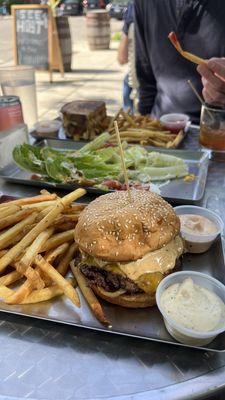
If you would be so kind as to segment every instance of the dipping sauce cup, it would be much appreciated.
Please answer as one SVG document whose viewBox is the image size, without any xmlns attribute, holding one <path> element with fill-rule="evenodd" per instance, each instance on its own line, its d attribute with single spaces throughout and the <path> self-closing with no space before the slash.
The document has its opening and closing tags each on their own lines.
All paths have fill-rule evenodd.
<svg viewBox="0 0 225 400">
<path fill-rule="evenodd" d="M 62 122 L 58 120 L 44 120 L 37 122 L 34 126 L 34 128 L 37 134 L 37 135 L 47 137 L 58 137 L 58 132 L 62 125 Z"/>
<path fill-rule="evenodd" d="M 185 247 L 188 252 L 193 253 L 203 253 L 207 251 L 211 246 L 215 240 L 223 231 L 224 225 L 222 220 L 219 215 L 212 211 L 206 208 L 196 206 L 187 205 L 181 206 L 174 207 L 174 210 L 178 216 L 189 214 L 187 215 L 198 215 L 206 218 L 214 223 L 217 228 L 214 233 L 206 234 L 201 234 L 197 232 L 191 232 L 181 227 L 181 235 L 185 242 Z"/>
<path fill-rule="evenodd" d="M 190 119 L 188 115 L 179 113 L 172 113 L 170 114 L 166 114 L 160 117 L 160 121 L 165 128 L 166 129 L 170 130 L 173 133 L 179 133 L 179 131 L 183 129 L 184 130 L 188 127 L 190 123 Z"/>
<path fill-rule="evenodd" d="M 209 331 L 200 331 L 189 329 L 178 323 L 167 313 L 161 302 L 161 298 L 162 294 L 166 289 L 172 285 L 182 283 L 185 279 L 190 278 L 193 280 L 194 284 L 204 288 L 218 296 L 223 303 L 225 303 L 225 286 L 220 282 L 214 278 L 206 274 L 204 274 L 199 272 L 185 271 L 180 272 L 172 273 L 162 280 L 157 288 L 156 295 L 156 302 L 159 309 L 164 319 L 165 325 L 169 333 L 173 337 L 178 341 L 185 344 L 193 346 L 204 346 L 211 342 L 217 335 L 225 331 L 225 320 L 224 316 L 221 316 L 221 322 L 217 328 Z"/>
</svg>

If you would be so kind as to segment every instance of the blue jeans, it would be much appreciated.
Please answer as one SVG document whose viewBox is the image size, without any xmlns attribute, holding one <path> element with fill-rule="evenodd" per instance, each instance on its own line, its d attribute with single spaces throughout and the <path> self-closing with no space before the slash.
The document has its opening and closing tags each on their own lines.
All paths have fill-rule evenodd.
<svg viewBox="0 0 225 400">
<path fill-rule="evenodd" d="M 128 78 L 128 74 L 127 74 L 124 79 L 123 84 L 123 107 L 124 111 L 128 111 L 126 110 L 131 109 L 131 112 L 133 112 L 133 100 L 130 99 L 130 95 L 132 91 L 132 89 L 129 85 Z"/>
</svg>

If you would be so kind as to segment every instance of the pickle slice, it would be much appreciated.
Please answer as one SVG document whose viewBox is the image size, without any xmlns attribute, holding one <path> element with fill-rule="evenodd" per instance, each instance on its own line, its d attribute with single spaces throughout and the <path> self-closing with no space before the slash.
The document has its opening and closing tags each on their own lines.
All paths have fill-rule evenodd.
<svg viewBox="0 0 225 400">
<path fill-rule="evenodd" d="M 158 285 L 163 278 L 163 274 L 159 272 L 155 272 L 153 273 L 146 273 L 140 276 L 135 282 L 138 286 L 140 288 L 145 292 L 149 294 L 155 293 Z"/>
</svg>

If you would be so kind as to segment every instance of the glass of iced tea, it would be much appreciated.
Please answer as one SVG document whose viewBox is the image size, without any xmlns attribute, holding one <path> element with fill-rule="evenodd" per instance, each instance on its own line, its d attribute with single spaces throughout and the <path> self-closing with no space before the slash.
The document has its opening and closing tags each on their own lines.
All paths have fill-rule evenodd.
<svg viewBox="0 0 225 400">
<path fill-rule="evenodd" d="M 225 109 L 214 108 L 213 106 L 203 105 L 201 110 L 200 129 L 200 134 L 199 138 L 200 144 L 204 147 L 213 151 L 214 152 L 225 156 Z"/>
</svg>

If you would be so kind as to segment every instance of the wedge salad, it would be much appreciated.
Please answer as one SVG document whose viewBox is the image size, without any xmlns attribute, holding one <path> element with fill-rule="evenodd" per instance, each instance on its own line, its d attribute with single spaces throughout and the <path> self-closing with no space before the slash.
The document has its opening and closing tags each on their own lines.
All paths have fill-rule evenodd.
<svg viewBox="0 0 225 400">
<path fill-rule="evenodd" d="M 13 158 L 15 162 L 20 168 L 32 173 L 34 179 L 40 179 L 44 181 L 59 183 L 78 183 L 84 186 L 94 186 L 104 190 L 122 190 L 126 189 L 122 172 L 120 154 L 118 146 L 112 145 L 108 143 L 110 136 L 108 133 L 103 133 L 94 140 L 85 145 L 79 150 L 56 150 L 50 147 L 42 147 L 25 144 L 16 146 L 13 151 Z M 123 142 L 125 161 L 131 187 L 149 190 L 150 182 L 158 183 L 181 177 L 188 175 L 188 167 L 182 159 L 174 156 L 153 151 L 148 151 L 143 147 L 139 145 L 129 145 L 125 142 Z"/>
</svg>

